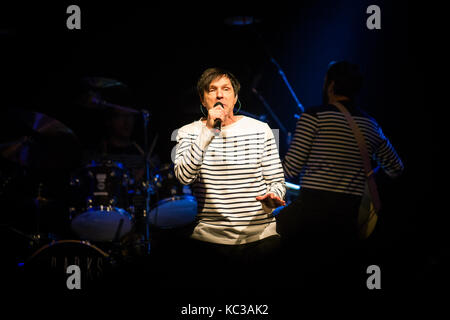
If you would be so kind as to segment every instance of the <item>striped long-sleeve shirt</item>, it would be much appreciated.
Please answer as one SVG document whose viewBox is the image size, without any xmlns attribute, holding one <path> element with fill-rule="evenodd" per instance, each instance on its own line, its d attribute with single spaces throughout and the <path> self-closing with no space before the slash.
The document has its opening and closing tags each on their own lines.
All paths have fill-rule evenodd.
<svg viewBox="0 0 450 320">
<path fill-rule="evenodd" d="M 192 184 L 192 194 L 197 198 L 198 206 L 197 224 L 191 238 L 209 242 L 225 244 L 241 244 L 256 241 L 276 234 L 275 218 L 270 210 L 265 210 L 256 197 L 272 192 L 283 199 L 286 191 L 282 166 L 273 133 L 267 124 L 245 116 L 232 124 L 223 127 L 220 136 L 214 136 L 200 120 L 187 125 L 178 130 L 174 172 L 177 178 L 182 184 Z"/>
<path fill-rule="evenodd" d="M 300 175 L 300 187 L 357 195 L 363 195 L 366 183 L 362 159 L 355 137 L 343 114 L 333 104 L 309 109 L 303 113 L 297 123 L 295 133 L 290 147 L 283 161 L 283 168 L 288 179 Z M 378 123 L 364 112 L 348 103 L 344 102 L 365 138 L 368 149 L 369 155 L 389 176 L 394 177 L 400 174 L 403 170 L 403 164 L 390 142 L 384 135 Z"/>
</svg>

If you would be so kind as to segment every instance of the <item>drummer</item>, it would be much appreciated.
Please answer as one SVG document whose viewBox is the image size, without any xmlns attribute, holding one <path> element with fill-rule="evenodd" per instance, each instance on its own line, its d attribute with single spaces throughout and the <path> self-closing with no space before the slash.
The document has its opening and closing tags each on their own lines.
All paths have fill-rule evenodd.
<svg viewBox="0 0 450 320">
<path fill-rule="evenodd" d="M 143 188 L 137 188 L 146 180 L 144 154 L 144 147 L 137 142 L 137 138 L 144 134 L 139 126 L 143 126 L 142 115 L 136 108 L 136 100 L 128 87 L 119 81 L 103 78 L 89 78 L 89 93 L 88 106 L 93 111 L 94 119 L 86 119 L 91 125 L 84 129 L 89 134 L 84 134 L 86 140 L 83 155 L 83 164 L 87 165 L 93 161 L 99 163 L 106 161 L 111 161 L 122 164 L 124 168 L 130 173 L 131 178 L 135 181 L 132 188 L 134 192 L 129 200 L 134 209 L 137 224 L 136 229 L 131 238 L 126 237 L 130 240 L 145 232 L 143 222 L 141 218 L 146 205 L 146 198 Z M 151 170 L 159 166 L 159 157 L 152 152 L 157 139 L 150 137 L 147 160 Z"/>
<path fill-rule="evenodd" d="M 86 148 L 84 155 L 85 162 L 96 160 L 110 160 L 122 163 L 126 168 L 131 170 L 134 178 L 139 182 L 143 181 L 144 177 L 144 165 L 143 161 L 144 149 L 135 139 L 139 133 L 138 127 L 140 123 L 139 118 L 141 115 L 134 106 L 136 105 L 135 99 L 128 87 L 121 82 L 100 78 L 102 81 L 96 80 L 96 87 L 90 91 L 91 95 L 96 97 L 94 102 L 100 111 L 95 122 L 95 128 L 90 128 L 92 134 L 88 135 L 90 140 L 86 142 Z M 152 154 L 152 148 L 157 139 L 150 139 L 149 162 L 151 168 L 159 165 L 159 160 L 158 156 Z"/>
</svg>

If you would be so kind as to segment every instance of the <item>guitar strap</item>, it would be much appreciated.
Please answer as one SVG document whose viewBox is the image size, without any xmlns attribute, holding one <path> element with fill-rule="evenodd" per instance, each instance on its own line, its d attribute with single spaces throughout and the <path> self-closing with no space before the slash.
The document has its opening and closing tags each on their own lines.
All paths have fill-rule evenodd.
<svg viewBox="0 0 450 320">
<path fill-rule="evenodd" d="M 381 208 L 381 203 L 378 192 L 374 176 L 374 171 L 372 170 L 369 155 L 364 137 L 360 130 L 360 129 L 344 105 L 338 102 L 331 103 L 336 106 L 344 115 L 349 125 L 353 132 L 357 142 L 358 146 L 362 159 L 364 169 L 369 190 L 374 207 L 378 213 Z"/>
</svg>

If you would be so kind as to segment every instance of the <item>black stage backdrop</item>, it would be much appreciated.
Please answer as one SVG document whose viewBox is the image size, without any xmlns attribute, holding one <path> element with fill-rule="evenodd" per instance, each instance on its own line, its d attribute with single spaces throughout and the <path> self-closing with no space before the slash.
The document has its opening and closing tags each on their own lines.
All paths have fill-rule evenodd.
<svg viewBox="0 0 450 320">
<path fill-rule="evenodd" d="M 76 102 L 83 90 L 81 79 L 85 77 L 102 77 L 116 79 L 128 85 L 133 106 L 150 111 L 149 140 L 156 139 L 154 153 L 162 163 L 171 163 L 170 155 L 175 143 L 172 134 L 175 129 L 200 117 L 199 102 L 195 87 L 199 75 L 206 67 L 219 66 L 229 69 L 240 79 L 242 86 L 240 97 L 243 111 L 267 122 L 272 128 L 280 129 L 279 151 L 282 158 L 287 150 L 287 133 L 295 130 L 296 116 L 302 114 L 272 59 L 280 66 L 302 105 L 306 108 L 320 104 L 323 78 L 330 60 L 349 60 L 359 65 L 365 77 L 364 87 L 357 103 L 376 118 L 404 161 L 406 171 L 399 180 L 392 181 L 381 175 L 379 181 L 384 210 L 374 235 L 368 240 L 367 249 L 373 253 L 367 264 L 380 265 L 382 272 L 382 289 L 377 291 L 363 290 L 356 295 L 366 302 L 407 293 L 417 296 L 431 291 L 448 256 L 431 221 L 435 210 L 431 147 L 432 114 L 423 108 L 424 86 L 423 65 L 419 49 L 422 45 L 422 33 L 414 25 L 411 4 L 406 1 L 309 1 L 253 3 L 241 2 L 133 2 L 72 2 L 1 5 L 0 35 L 1 49 L 1 92 L 0 103 L 2 110 L 24 110 L 40 112 L 64 123 L 87 145 L 101 130 L 94 110 L 81 107 Z M 146 309 L 149 315 L 163 312 L 157 319 L 189 319 L 180 312 L 187 305 L 208 306 L 230 303 L 247 305 L 251 303 L 270 305 L 269 316 L 258 315 L 253 318 L 286 318 L 302 313 L 308 302 L 299 297 L 306 293 L 300 289 L 256 292 L 237 286 L 235 291 L 202 292 L 200 280 L 198 288 L 160 293 L 155 289 L 117 292 L 128 308 L 135 310 Z M 23 134 L 20 127 L 3 115 L 0 143 L 8 143 Z M 77 4 L 81 13 L 81 29 L 69 30 L 66 24 L 71 14 L 66 11 L 71 4 Z M 381 29 L 369 29 L 366 23 L 371 14 L 365 10 L 375 3 L 381 10 Z M 18 236 L 3 231 L 2 246 L 7 251 L 18 251 Z M 18 302 L 22 296 L 38 295 L 42 288 L 6 287 L 19 293 Z M 13 175 L 14 166 L 3 158 L 3 179 Z M 281 264 L 278 270 L 268 270 L 267 277 L 276 282 L 283 268 Z M 139 127 L 133 135 L 139 143 L 143 144 L 143 132 Z M 264 98 L 279 121 L 275 119 L 260 97 Z M 57 174 L 57 170 L 46 169 L 41 175 Z M 2 218 L 17 214 L 2 209 Z M 347 288 L 341 288 L 342 293 L 353 293 Z M 363 269 L 362 284 L 368 278 Z M 253 87 L 260 93 L 259 97 L 253 91 Z M 335 290 L 331 298 L 339 296 Z"/>
</svg>

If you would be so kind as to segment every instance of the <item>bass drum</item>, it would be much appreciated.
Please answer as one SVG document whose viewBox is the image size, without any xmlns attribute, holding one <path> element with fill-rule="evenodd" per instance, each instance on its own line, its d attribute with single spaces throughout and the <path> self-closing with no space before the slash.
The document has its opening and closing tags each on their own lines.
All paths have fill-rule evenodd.
<svg viewBox="0 0 450 320">
<path fill-rule="evenodd" d="M 183 227 L 191 224 L 195 221 L 197 214 L 197 202 L 195 197 L 191 195 L 190 188 L 179 183 L 174 174 L 174 169 L 172 164 L 166 164 L 157 172 L 153 176 L 153 187 L 154 191 L 151 200 L 151 209 L 148 216 L 149 224 L 154 227 L 162 229 L 171 229 Z"/>
<path fill-rule="evenodd" d="M 72 204 L 70 209 L 71 219 L 71 228 L 81 239 L 85 240 L 101 242 L 109 242 L 118 240 L 131 231 L 134 225 L 134 215 L 132 206 L 130 206 L 129 192 L 132 186 L 129 172 L 124 167 L 121 163 L 107 160 L 100 162 L 93 161 L 74 176 L 71 182 L 72 192 Z"/>
<path fill-rule="evenodd" d="M 32 288 L 39 290 L 48 290 L 51 292 L 84 292 L 101 288 L 105 278 L 112 272 L 114 260 L 111 259 L 110 255 L 99 248 L 85 241 L 73 240 L 61 240 L 52 242 L 43 246 L 31 255 L 21 268 L 24 283 L 25 287 Z M 77 267 L 80 272 L 74 271 L 73 265 Z M 76 279 L 78 272 L 80 279 Z"/>
</svg>

